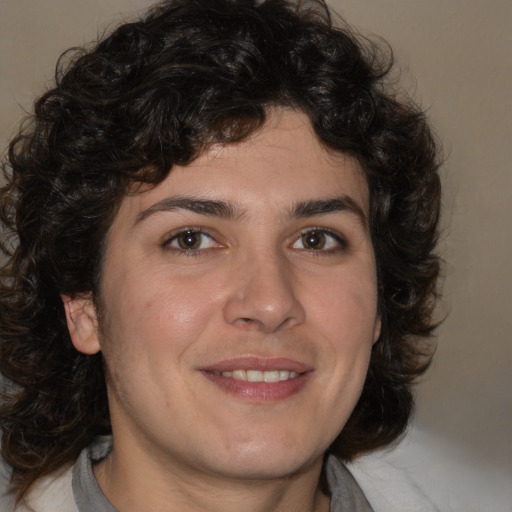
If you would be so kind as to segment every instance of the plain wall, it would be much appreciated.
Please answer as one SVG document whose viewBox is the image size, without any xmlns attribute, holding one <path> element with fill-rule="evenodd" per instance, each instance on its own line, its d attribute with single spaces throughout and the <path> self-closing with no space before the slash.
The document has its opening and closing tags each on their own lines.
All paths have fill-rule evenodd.
<svg viewBox="0 0 512 512">
<path fill-rule="evenodd" d="M 429 430 L 437 432 L 485 458 L 501 464 L 510 471 L 512 484 L 512 265 L 512 161 L 510 157 L 512 136 L 512 2 L 505 0 L 478 1 L 470 0 L 360 0 L 352 2 L 338 0 L 331 3 L 348 19 L 368 32 L 382 35 L 393 47 L 397 63 L 402 67 L 405 81 L 416 98 L 425 108 L 444 146 L 446 161 L 443 169 L 444 191 L 444 230 L 441 248 L 445 263 L 444 299 L 440 313 L 449 315 L 439 330 L 438 351 L 428 378 L 419 388 L 417 422 Z"/>
<path fill-rule="evenodd" d="M 442 172 L 444 183 L 444 229 L 441 250 L 446 261 L 443 303 L 439 313 L 449 315 L 439 331 L 438 351 L 432 368 L 418 389 L 418 408 L 416 424 L 484 460 L 512 473 L 512 305 L 512 263 L 511 173 L 512 95 L 512 4 L 509 0 L 354 0 L 350 1 L 332 0 L 332 5 L 367 34 L 381 34 L 392 46 L 407 87 L 427 110 L 445 149 L 447 159 Z M 56 58 L 63 49 L 92 40 L 110 24 L 149 4 L 146 0 L 0 0 L 0 147 L 4 148 L 25 108 L 30 110 L 31 100 L 51 79 Z"/>
</svg>

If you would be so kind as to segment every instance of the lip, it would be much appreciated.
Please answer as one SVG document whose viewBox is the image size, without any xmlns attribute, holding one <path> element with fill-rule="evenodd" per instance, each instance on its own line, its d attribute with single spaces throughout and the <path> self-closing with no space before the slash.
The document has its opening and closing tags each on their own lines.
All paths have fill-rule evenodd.
<svg viewBox="0 0 512 512">
<path fill-rule="evenodd" d="M 232 358 L 217 362 L 211 365 L 199 368 L 203 372 L 214 372 L 233 371 L 238 369 L 266 371 L 279 370 L 285 370 L 292 371 L 301 374 L 314 370 L 311 366 L 292 359 L 279 357 L 270 357 L 244 356 L 240 357 Z"/>
<path fill-rule="evenodd" d="M 300 392 L 310 379 L 313 373 L 313 368 L 303 363 L 286 358 L 262 358 L 250 356 L 246 357 L 239 357 L 222 361 L 200 368 L 200 372 L 211 382 L 224 392 L 250 403 L 260 404 L 277 402 L 287 399 Z M 273 382 L 251 382 L 223 376 L 218 373 L 238 370 L 237 369 L 266 371 L 279 370 L 286 370 L 298 373 L 297 377 L 283 381 Z"/>
</svg>

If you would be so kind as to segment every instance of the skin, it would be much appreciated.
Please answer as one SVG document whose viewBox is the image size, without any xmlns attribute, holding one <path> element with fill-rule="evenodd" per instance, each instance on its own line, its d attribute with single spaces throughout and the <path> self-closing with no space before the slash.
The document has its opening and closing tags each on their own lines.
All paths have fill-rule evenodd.
<svg viewBox="0 0 512 512">
<path fill-rule="evenodd" d="M 102 351 L 105 361 L 114 440 L 113 453 L 95 467 L 96 476 L 107 498 L 121 511 L 229 510 L 260 511 L 328 511 L 329 500 L 317 489 L 324 453 L 345 425 L 362 391 L 372 346 L 380 334 L 374 253 L 367 223 L 369 196 L 363 173 L 353 158 L 327 151 L 318 141 L 305 114 L 293 110 L 274 111 L 264 127 L 243 144 L 213 147 L 188 166 L 174 168 L 165 181 L 148 191 L 125 197 L 108 235 L 100 295 L 101 318 L 89 298 L 64 298 L 71 335 L 76 349 L 89 354 Z M 226 367 L 235 359 L 234 366 L 293 366 L 298 372 L 297 382 L 251 384 L 214 374 L 211 370 Z"/>
</svg>

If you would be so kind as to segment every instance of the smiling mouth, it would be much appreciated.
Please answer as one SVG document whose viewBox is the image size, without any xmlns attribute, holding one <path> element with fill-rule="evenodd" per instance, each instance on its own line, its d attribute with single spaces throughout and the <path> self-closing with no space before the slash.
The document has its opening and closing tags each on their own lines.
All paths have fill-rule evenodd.
<svg viewBox="0 0 512 512">
<path fill-rule="evenodd" d="M 290 398 L 300 392 L 309 382 L 313 372 L 310 368 L 300 371 L 299 367 L 295 370 L 287 369 L 265 369 L 261 370 L 252 368 L 248 369 L 233 366 L 228 369 L 214 369 L 202 370 L 203 375 L 220 389 L 232 396 L 249 403 L 256 404 L 273 403 Z"/>
<path fill-rule="evenodd" d="M 267 383 L 273 383 L 285 381 L 299 377 L 300 373 L 294 371 L 284 370 L 272 370 L 268 371 L 252 370 L 239 369 L 231 371 L 212 371 L 211 374 L 242 381 L 258 383 L 262 382 Z"/>
<path fill-rule="evenodd" d="M 311 380 L 314 370 L 311 365 L 292 359 L 284 357 L 261 357 L 249 355 L 226 359 L 199 369 L 202 374 L 212 383 L 227 394 L 249 403 L 256 404 L 273 403 L 287 399 L 299 393 Z"/>
</svg>

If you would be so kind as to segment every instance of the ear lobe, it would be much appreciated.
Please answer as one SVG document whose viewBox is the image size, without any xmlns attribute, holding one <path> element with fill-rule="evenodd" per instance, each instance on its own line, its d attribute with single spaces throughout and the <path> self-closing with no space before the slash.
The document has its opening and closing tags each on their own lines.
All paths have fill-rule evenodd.
<svg viewBox="0 0 512 512">
<path fill-rule="evenodd" d="M 67 295 L 61 295 L 66 315 L 67 324 L 71 339 L 74 346 L 78 351 L 87 354 L 95 354 L 101 350 L 98 335 L 98 325 L 96 309 L 92 299 L 92 293 L 72 297 Z"/>
<path fill-rule="evenodd" d="M 381 315 L 379 314 L 376 320 L 374 329 L 374 333 L 373 344 L 375 344 L 378 340 L 380 336 L 381 332 L 382 324 Z"/>
</svg>

